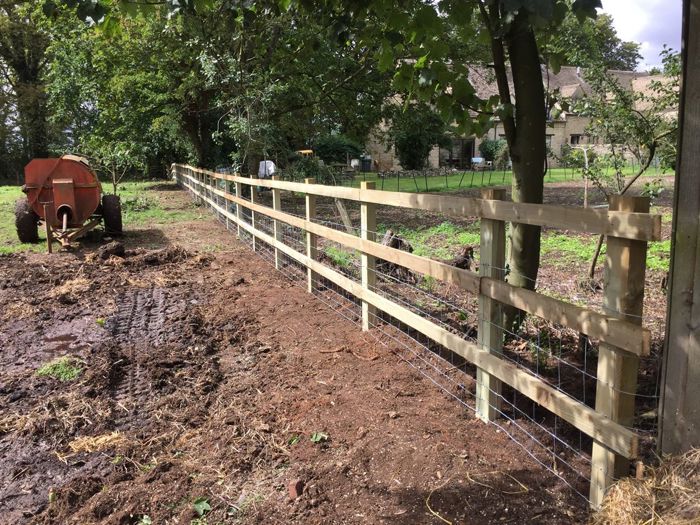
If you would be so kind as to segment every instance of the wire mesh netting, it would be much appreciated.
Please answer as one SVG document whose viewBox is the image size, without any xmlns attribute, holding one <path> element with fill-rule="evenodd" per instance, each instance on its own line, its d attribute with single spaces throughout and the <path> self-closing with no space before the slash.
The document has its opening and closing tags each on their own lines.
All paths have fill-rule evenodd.
<svg viewBox="0 0 700 525">
<path fill-rule="evenodd" d="M 633 428 L 641 437 L 641 455 L 652 455 L 656 429 L 655 411 L 658 400 L 658 354 L 640 359 L 639 387 L 633 392 L 623 391 L 597 377 L 598 355 L 601 343 L 569 328 L 530 315 L 511 327 L 502 322 L 479 318 L 479 296 L 453 285 L 382 260 L 373 260 L 363 269 L 361 254 L 336 242 L 318 236 L 317 261 L 354 282 L 360 282 L 363 270 L 371 276 L 369 289 L 400 307 L 429 320 L 442 329 L 470 343 L 479 344 L 478 330 L 491 326 L 503 334 L 504 347 L 490 349 L 503 359 L 584 405 L 596 408 L 596 390 L 603 384 L 619 394 L 635 397 L 636 415 Z M 383 312 L 370 309 L 370 334 L 379 344 L 387 346 L 407 364 L 472 413 L 477 413 L 478 395 L 485 397 L 499 417 L 490 423 L 513 439 L 530 457 L 564 482 L 575 493 L 587 500 L 591 474 L 591 452 L 593 441 L 589 436 L 511 387 L 494 390 L 479 382 L 476 367 L 459 355 L 397 319 L 391 311 Z M 234 192 L 230 184 L 209 180 L 198 183 L 180 179 L 180 183 L 204 204 L 210 206 L 219 220 L 260 256 L 293 282 L 305 287 L 310 274 L 315 295 L 342 317 L 360 326 L 362 322 L 362 302 L 336 284 L 312 272 L 296 260 L 233 223 L 223 212 L 240 217 L 243 224 L 281 242 L 298 253 L 306 254 L 308 233 L 299 228 L 276 221 L 265 215 L 236 205 L 211 190 Z M 366 232 L 341 220 L 337 203 L 332 199 L 318 198 L 314 223 L 358 236 L 362 233 L 381 241 L 388 227 Z M 284 213 L 305 219 L 304 200 L 297 195 L 285 194 Z M 262 191 L 255 201 L 271 207 L 271 193 Z M 350 216 L 356 219 L 359 209 L 358 203 L 346 202 Z M 478 266 L 478 245 L 473 247 L 472 271 Z M 478 220 L 472 217 L 469 228 L 478 227 Z M 503 273 L 511 271 L 507 268 L 493 268 Z M 421 246 L 412 246 L 419 254 Z"/>
</svg>

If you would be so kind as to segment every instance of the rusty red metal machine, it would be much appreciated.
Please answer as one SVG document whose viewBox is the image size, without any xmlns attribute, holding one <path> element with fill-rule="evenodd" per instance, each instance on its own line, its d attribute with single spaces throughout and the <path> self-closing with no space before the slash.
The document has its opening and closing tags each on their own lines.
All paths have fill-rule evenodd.
<svg viewBox="0 0 700 525">
<path fill-rule="evenodd" d="M 122 233 L 121 207 L 118 195 L 103 195 L 100 183 L 85 158 L 72 155 L 65 155 L 59 158 L 34 159 L 25 166 L 25 184 L 23 188 L 27 198 L 17 202 L 15 210 L 15 219 L 19 241 L 24 242 L 38 242 L 38 224 L 43 223 L 46 233 L 48 251 L 52 252 L 52 242 L 58 242 L 64 247 L 69 247 L 72 242 L 94 228 L 102 222 L 107 233 L 114 235 Z"/>
</svg>

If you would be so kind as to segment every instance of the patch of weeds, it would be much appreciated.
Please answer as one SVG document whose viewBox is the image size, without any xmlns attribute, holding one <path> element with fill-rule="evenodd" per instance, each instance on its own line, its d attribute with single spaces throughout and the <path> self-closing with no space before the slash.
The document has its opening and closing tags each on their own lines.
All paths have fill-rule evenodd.
<svg viewBox="0 0 700 525">
<path fill-rule="evenodd" d="M 289 438 L 287 442 L 289 446 L 297 445 L 296 444 L 300 442 L 301 436 L 297 435 L 294 435 Z"/>
<path fill-rule="evenodd" d="M 137 523 L 137 525 L 152 525 L 153 523 L 152 518 L 148 515 L 144 514 Z"/>
<path fill-rule="evenodd" d="M 647 255 L 647 268 L 652 270 L 669 271 L 670 255 L 670 240 L 665 240 L 665 241 L 649 243 Z"/>
<path fill-rule="evenodd" d="M 223 251 L 226 247 L 222 244 L 217 243 L 215 244 L 206 244 L 202 246 L 202 250 L 205 252 L 210 253 Z"/>
<path fill-rule="evenodd" d="M 533 362 L 537 364 L 539 368 L 546 368 L 548 364 L 548 360 L 550 353 L 550 351 L 546 349 L 538 347 L 537 345 L 531 342 L 528 342 L 528 346 Z"/>
<path fill-rule="evenodd" d="M 63 357 L 54 360 L 44 365 L 37 370 L 36 375 L 42 377 L 51 377 L 63 382 L 73 381 L 79 376 L 82 370 L 78 365 L 78 361 L 74 358 L 70 357 Z"/>
<path fill-rule="evenodd" d="M 148 472 L 157 466 L 157 462 L 154 460 L 150 462 L 145 464 L 141 464 L 139 465 L 139 469 L 143 472 Z"/>
<path fill-rule="evenodd" d="M 381 225 L 378 231 L 383 232 L 390 228 L 399 236 L 411 244 L 415 255 L 444 260 L 452 259 L 461 248 L 466 245 L 478 245 L 480 241 L 480 235 L 478 223 L 471 224 L 467 226 L 459 226 L 449 221 L 445 221 L 439 225 L 427 228 L 410 229 L 399 226 L 387 225 Z"/>
<path fill-rule="evenodd" d="M 341 249 L 334 246 L 329 246 L 324 249 L 326 254 L 336 266 L 343 268 L 349 268 L 351 264 L 352 260 L 352 254 L 346 251 Z"/>
<path fill-rule="evenodd" d="M 432 293 L 435 288 L 437 283 L 435 278 L 431 276 L 425 275 L 419 284 L 419 288 L 427 292 Z"/>
<path fill-rule="evenodd" d="M 327 442 L 329 438 L 328 434 L 321 432 L 315 432 L 311 435 L 310 439 L 313 443 L 317 444 Z"/>
<path fill-rule="evenodd" d="M 106 323 L 106 320 L 103 318 L 97 318 L 96 320 L 96 324 L 100 325 L 99 326 L 104 328 Z"/>
<path fill-rule="evenodd" d="M 579 236 L 560 234 L 547 234 L 542 237 L 541 246 L 541 255 L 556 254 L 557 258 L 551 258 L 555 266 L 566 266 L 572 263 L 579 262 L 587 262 L 591 260 L 594 254 L 597 242 L 597 238 L 583 238 Z M 601 259 L 606 252 L 606 246 L 604 244 L 600 255 Z"/>
<path fill-rule="evenodd" d="M 195 499 L 193 503 L 193 507 L 195 511 L 200 518 L 205 516 L 209 512 L 211 511 L 211 507 L 207 498 L 203 497 L 198 497 L 200 498 Z"/>
<path fill-rule="evenodd" d="M 156 207 L 157 205 L 156 200 L 151 197 L 140 194 L 126 197 L 121 200 L 122 211 L 126 213 L 133 212 L 143 212 Z"/>
</svg>

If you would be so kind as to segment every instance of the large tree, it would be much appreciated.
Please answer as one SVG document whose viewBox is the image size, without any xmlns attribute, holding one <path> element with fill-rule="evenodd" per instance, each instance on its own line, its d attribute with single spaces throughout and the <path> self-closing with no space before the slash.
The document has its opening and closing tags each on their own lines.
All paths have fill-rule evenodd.
<svg viewBox="0 0 700 525">
<path fill-rule="evenodd" d="M 560 62 L 564 65 L 586 67 L 602 67 L 606 69 L 631 71 L 636 69 L 641 59 L 640 44 L 634 42 L 621 40 L 614 27 L 612 17 L 607 14 L 602 14 L 593 19 L 580 20 L 572 13 L 568 13 L 557 32 L 547 32 L 540 35 L 540 41 L 545 54 L 551 53 L 555 63 Z"/>
<path fill-rule="evenodd" d="M 11 89 L 11 93 L 15 100 L 15 110 L 23 144 L 23 163 L 34 157 L 44 157 L 48 155 L 49 134 L 47 127 L 47 112 L 46 97 L 43 80 L 43 75 L 46 62 L 46 52 L 49 42 L 48 35 L 40 27 L 41 12 L 33 2 L 20 1 L 0 2 L 0 72 Z"/>
<path fill-rule="evenodd" d="M 601 0 L 442 0 L 438 2 L 377 0 L 372 2 L 361 0 L 324 0 L 316 2 L 302 0 L 297 4 L 289 0 L 251 2 L 234 5 L 202 0 L 167 3 L 175 11 L 195 12 L 213 5 L 234 10 L 237 20 L 256 20 L 269 14 L 291 12 L 305 21 L 322 22 L 336 38 L 338 53 L 348 48 L 359 51 L 360 65 L 372 57 L 380 70 L 392 74 L 395 88 L 403 92 L 405 100 L 416 99 L 431 103 L 442 115 L 445 122 L 454 122 L 458 132 L 481 134 L 498 121 L 503 123 L 514 171 L 512 197 L 515 202 L 542 203 L 546 155 L 545 139 L 546 103 L 542 75 L 542 55 L 537 36 L 555 31 L 572 12 L 579 21 L 594 17 Z M 518 286 L 534 289 L 539 267 L 540 227 L 513 223 L 510 229 L 509 281 Z M 498 88 L 498 96 L 481 98 L 470 78 L 471 69 L 462 55 L 454 51 L 485 47 L 490 55 L 487 63 L 493 68 L 493 78 Z M 251 44 L 255 57 L 267 58 L 283 44 L 275 40 L 279 34 L 267 26 Z M 101 3 L 84 1 L 80 4 L 96 10 L 94 17 L 103 17 L 106 6 Z M 546 57 L 553 65 L 566 60 L 558 50 L 550 50 Z M 325 98 L 335 83 L 316 85 L 315 92 Z M 134 8 L 144 4 L 122 0 L 117 4 Z M 237 48 L 242 57 L 252 48 L 245 44 Z M 229 111 L 239 110 L 242 106 L 236 103 Z M 241 26 L 236 24 L 234 34 L 239 35 Z M 107 14 L 104 23 L 109 23 L 111 15 Z M 296 23 L 295 30 L 304 27 Z"/>
</svg>

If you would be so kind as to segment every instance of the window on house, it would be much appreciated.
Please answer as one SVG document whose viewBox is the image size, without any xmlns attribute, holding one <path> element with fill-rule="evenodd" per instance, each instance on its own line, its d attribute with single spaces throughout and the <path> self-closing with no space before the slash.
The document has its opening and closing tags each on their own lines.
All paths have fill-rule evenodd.
<svg viewBox="0 0 700 525">
<path fill-rule="evenodd" d="M 572 134 L 570 137 L 570 144 L 573 145 L 578 145 L 582 143 L 582 135 L 578 134 Z"/>
<path fill-rule="evenodd" d="M 550 149 L 551 149 L 552 145 L 552 143 L 553 135 L 549 134 L 547 134 L 546 137 L 546 147 Z"/>
</svg>

